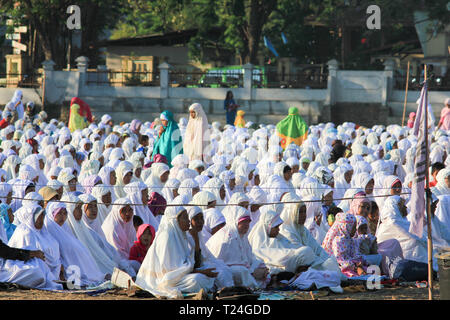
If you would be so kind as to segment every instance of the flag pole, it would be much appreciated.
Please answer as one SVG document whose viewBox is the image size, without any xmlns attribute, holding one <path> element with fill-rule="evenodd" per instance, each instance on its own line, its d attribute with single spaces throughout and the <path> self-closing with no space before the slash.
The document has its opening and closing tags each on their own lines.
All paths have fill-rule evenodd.
<svg viewBox="0 0 450 320">
<path fill-rule="evenodd" d="M 410 61 L 408 61 L 407 68 L 407 72 L 406 85 L 405 94 L 404 105 L 402 121 L 402 127 L 404 126 L 405 114 L 406 110 L 407 98 L 408 91 L 409 79 Z"/>
<path fill-rule="evenodd" d="M 425 124 L 424 128 L 426 149 L 426 173 L 425 177 L 426 181 L 426 201 L 427 223 L 427 234 L 428 268 L 428 288 L 429 300 L 433 299 L 432 291 L 433 285 L 433 279 L 432 256 L 432 241 L 431 218 L 431 198 L 429 182 L 429 162 L 428 139 L 428 87 L 425 91 Z M 427 66 L 425 63 L 424 70 L 424 75 L 425 85 L 427 82 Z"/>
</svg>

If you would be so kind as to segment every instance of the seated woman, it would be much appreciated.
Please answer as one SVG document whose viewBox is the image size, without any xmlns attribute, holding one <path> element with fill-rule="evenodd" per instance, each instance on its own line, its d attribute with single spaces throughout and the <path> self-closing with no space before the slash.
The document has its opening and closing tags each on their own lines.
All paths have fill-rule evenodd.
<svg viewBox="0 0 450 320">
<path fill-rule="evenodd" d="M 115 186 L 113 189 L 115 193 L 115 197 L 118 198 L 126 197 L 126 192 L 124 191 L 124 187 L 131 182 L 132 182 L 133 178 L 133 173 L 134 167 L 131 162 L 127 161 L 121 161 L 116 170 L 115 169 L 117 178 Z"/>
<path fill-rule="evenodd" d="M 109 244 L 115 248 L 123 259 L 128 259 L 130 250 L 136 238 L 136 233 L 134 228 L 132 219 L 134 214 L 131 200 L 127 198 L 119 198 L 113 205 L 113 209 L 101 227 L 102 230 Z"/>
<path fill-rule="evenodd" d="M 327 234 L 322 245 L 327 253 L 335 256 L 341 269 L 342 273 L 349 277 L 353 277 L 365 274 L 368 265 L 364 258 L 359 254 L 358 243 L 353 237 L 355 235 L 357 222 L 356 218 L 353 214 L 347 213 L 340 213 L 336 215 L 336 221 L 330 229 Z"/>
<path fill-rule="evenodd" d="M 87 248 L 77 239 L 73 235 L 69 228 L 65 223 L 67 218 L 67 214 L 66 205 L 61 202 L 50 202 L 46 209 L 47 213 L 44 220 L 44 225 L 46 229 L 57 241 L 59 245 L 61 257 L 62 268 L 65 279 L 69 279 L 72 272 L 77 272 L 71 268 L 76 265 L 79 271 L 80 279 L 76 279 L 74 285 L 80 287 L 80 286 L 99 285 L 105 280 L 105 274 L 101 272 Z"/>
<path fill-rule="evenodd" d="M 124 189 L 127 194 L 127 196 L 133 204 L 133 210 L 134 214 L 140 216 L 143 220 L 144 224 L 150 224 L 156 230 L 158 229 L 159 221 L 157 221 L 155 217 L 148 207 L 149 195 L 148 189 L 146 184 L 142 182 L 137 181 L 131 183 L 127 185 Z"/>
<path fill-rule="evenodd" d="M 437 197 L 438 201 L 435 213 L 432 219 L 433 246 L 442 247 L 450 247 L 450 195 L 442 195 Z"/>
<path fill-rule="evenodd" d="M 211 237 L 205 245 L 215 257 L 222 260 L 231 268 L 235 285 L 256 288 L 265 288 L 268 282 L 268 269 L 261 260 L 254 255 L 247 237 L 250 221 L 250 213 L 242 207 L 238 206 L 230 206 L 230 222 Z"/>
<path fill-rule="evenodd" d="M 368 231 L 368 223 L 366 218 L 361 215 L 356 215 L 357 223 L 357 231 L 355 237 L 359 242 L 359 251 L 363 256 L 364 259 L 371 265 L 380 265 L 382 259 L 382 255 L 378 253 L 377 238 Z"/>
<path fill-rule="evenodd" d="M 11 272 L 10 277 L 10 281 L 15 278 L 23 283 L 25 282 L 36 288 L 50 290 L 61 290 L 62 286 L 53 282 L 59 279 L 59 268 L 57 277 L 51 268 L 52 266 L 47 263 L 48 258 L 52 259 L 52 255 L 59 257 L 59 246 L 56 241 L 56 246 L 44 237 L 42 228 L 44 224 L 45 211 L 38 205 L 28 207 L 22 223 L 18 226 L 8 243 L 10 247 L 35 251 L 41 251 L 37 257 L 26 262 L 7 260 L 2 269 Z M 34 276 L 28 279 L 22 278 L 25 270 L 32 273 Z"/>
<path fill-rule="evenodd" d="M 83 218 L 83 202 L 77 197 L 73 195 L 66 195 L 60 200 L 67 201 L 68 220 L 68 224 L 74 236 L 83 243 L 83 244 L 90 252 L 101 272 L 105 274 L 113 274 L 114 268 L 118 268 L 126 272 L 133 278 L 136 274 L 135 268 L 133 268 L 128 260 L 128 256 L 126 259 L 122 258 L 115 248 L 108 243 L 103 233 L 99 233 L 90 227 Z M 90 211 L 92 207 L 87 209 Z"/>
<path fill-rule="evenodd" d="M 190 245 L 186 234 L 190 226 L 188 214 L 185 208 L 181 206 L 172 206 L 167 208 L 154 241 L 147 254 L 140 268 L 135 281 L 138 286 L 159 297 L 178 298 L 183 298 L 182 293 L 193 293 L 201 290 L 210 291 L 213 287 L 216 274 L 208 270 L 199 270 L 195 269 L 195 263 L 194 250 Z M 167 244 L 170 243 L 170 250 L 168 250 Z"/>
<path fill-rule="evenodd" d="M 154 163 L 151 167 L 151 175 L 149 176 L 145 179 L 145 184 L 149 186 L 149 193 L 153 192 L 157 192 L 161 194 L 162 194 L 164 187 L 164 186 L 168 179 L 170 171 L 168 165 L 167 165 L 163 163 Z"/>
<path fill-rule="evenodd" d="M 303 247 L 305 246 L 311 248 L 314 254 L 314 260 L 310 267 L 314 269 L 319 270 L 341 271 L 335 257 L 328 254 L 314 238 L 304 224 L 306 220 L 306 204 L 302 202 L 294 203 L 285 204 L 281 216 L 284 222 L 281 226 L 280 231 L 281 235 L 285 237 L 294 245 L 298 247 Z"/>
<path fill-rule="evenodd" d="M 409 232 L 410 223 L 406 218 L 408 214 L 404 199 L 397 195 L 393 195 L 385 199 L 380 216 L 380 223 L 377 229 L 376 235 L 379 247 L 384 248 L 383 242 L 393 239 L 399 242 L 402 250 L 402 254 L 405 259 L 423 263 L 428 263 L 427 239 L 425 234 L 420 238 Z M 437 262 L 433 254 L 433 269 L 437 271 Z"/>
<path fill-rule="evenodd" d="M 255 255 L 264 262 L 269 269 L 271 275 L 284 271 L 296 273 L 299 267 L 307 268 L 314 263 L 315 256 L 313 250 L 306 246 L 299 247 L 291 242 L 281 234 L 279 234 L 280 226 L 283 222 L 279 214 L 272 210 L 267 210 L 262 213 L 258 222 L 253 228 L 248 237 L 250 244 Z"/>
<path fill-rule="evenodd" d="M 191 247 L 194 248 L 195 267 L 200 270 L 208 270 L 217 274 L 215 278 L 215 288 L 219 290 L 225 287 L 230 287 L 234 286 L 233 275 L 231 269 L 221 260 L 214 257 L 205 244 L 205 240 L 203 237 L 202 231 L 204 224 L 204 220 L 202 210 L 199 206 L 190 206 L 188 209 L 188 213 L 191 226 L 189 230 L 189 238 Z M 191 203 L 195 203 L 194 199 Z"/>
<path fill-rule="evenodd" d="M 166 199 L 163 196 L 156 192 L 152 192 L 147 203 L 147 205 L 150 211 L 150 214 L 154 216 L 156 221 L 157 221 L 157 225 L 155 228 L 156 232 L 157 231 L 160 223 L 165 211 L 167 203 Z"/>
<path fill-rule="evenodd" d="M 99 184 L 93 189 L 92 194 L 96 199 L 97 201 L 98 214 L 97 218 L 99 221 L 100 225 L 103 224 L 103 223 L 112 209 L 111 204 L 112 206 L 112 196 L 113 192 L 111 192 L 111 188 L 104 184 Z"/>
</svg>

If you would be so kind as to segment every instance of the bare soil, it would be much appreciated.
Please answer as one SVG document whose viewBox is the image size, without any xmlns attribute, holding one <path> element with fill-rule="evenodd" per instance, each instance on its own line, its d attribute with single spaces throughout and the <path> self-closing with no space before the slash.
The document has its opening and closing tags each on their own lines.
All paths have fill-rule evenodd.
<svg viewBox="0 0 450 320">
<path fill-rule="evenodd" d="M 406 287 L 401 286 L 397 286 L 390 288 L 386 287 L 379 290 L 371 291 L 365 290 L 363 286 L 358 286 L 344 287 L 344 294 L 338 294 L 330 293 L 322 290 L 315 293 L 301 291 L 295 292 L 293 299 L 298 300 L 428 300 L 428 288 L 419 288 L 411 285 Z M 149 298 L 139 297 L 129 292 L 125 289 L 115 289 L 100 293 L 95 296 L 82 293 L 59 293 L 30 289 L 28 290 L 16 288 L 0 289 L 0 300 L 157 300 L 154 298 Z M 440 300 L 439 289 L 439 284 L 435 284 L 433 291 L 433 300 Z M 198 299 L 190 297 L 189 299 Z"/>
</svg>

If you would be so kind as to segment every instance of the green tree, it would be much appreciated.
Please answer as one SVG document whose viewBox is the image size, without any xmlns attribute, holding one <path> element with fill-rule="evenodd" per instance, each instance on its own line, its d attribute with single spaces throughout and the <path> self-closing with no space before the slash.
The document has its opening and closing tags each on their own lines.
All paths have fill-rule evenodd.
<svg viewBox="0 0 450 320">
<path fill-rule="evenodd" d="M 29 25 L 36 33 L 38 39 L 37 44 L 42 51 L 45 59 L 51 59 L 56 62 L 57 67 L 63 67 L 66 63 L 66 50 L 68 41 L 70 34 L 67 28 L 66 22 L 69 16 L 66 11 L 69 6 L 73 4 L 73 1 L 67 0 L 24 0 L 19 2 L 12 0 L 0 0 L 0 7 L 4 13 L 13 19 L 16 25 Z M 81 18 L 82 46 L 79 54 L 88 56 L 94 66 L 98 58 L 96 44 L 99 38 L 106 29 L 112 27 L 120 17 L 125 0 L 78 0 L 76 4 L 81 8 Z"/>
</svg>

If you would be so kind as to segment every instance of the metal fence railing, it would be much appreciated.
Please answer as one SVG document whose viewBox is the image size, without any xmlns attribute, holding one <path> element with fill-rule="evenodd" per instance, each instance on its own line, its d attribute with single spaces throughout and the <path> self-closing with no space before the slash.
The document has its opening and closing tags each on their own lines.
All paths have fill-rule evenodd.
<svg viewBox="0 0 450 320">
<path fill-rule="evenodd" d="M 428 89 L 432 91 L 450 91 L 450 75 L 446 76 L 447 77 L 441 76 L 432 75 L 428 77 Z M 424 80 L 423 76 L 411 76 L 410 74 L 408 82 L 408 90 L 417 91 L 421 91 L 421 85 Z M 407 77 L 404 75 L 396 75 L 394 78 L 394 90 L 405 90 L 406 86 L 406 81 Z"/>
<path fill-rule="evenodd" d="M 37 88 L 41 87 L 43 75 L 40 73 L 29 73 L 25 74 L 13 73 L 0 73 L 0 87 L 9 87 L 32 88 Z"/>
<path fill-rule="evenodd" d="M 327 81 L 328 75 L 324 73 L 315 73 L 311 74 L 307 73 L 286 74 L 274 73 L 270 73 L 266 76 L 268 80 L 267 85 L 268 88 L 297 88 L 318 89 L 322 89 L 327 88 Z"/>
<path fill-rule="evenodd" d="M 171 87 L 195 87 L 218 88 L 238 88 L 243 87 L 244 82 L 243 79 L 243 74 L 238 72 L 229 72 L 235 70 L 228 70 L 227 72 L 213 71 L 204 71 L 206 72 L 198 71 L 193 72 L 174 70 L 169 72 L 169 79 Z"/>
<path fill-rule="evenodd" d="M 160 86 L 160 72 L 135 72 L 113 71 L 95 71 L 93 72 L 87 72 L 87 85 L 98 85 L 121 86 Z"/>
<path fill-rule="evenodd" d="M 304 65 L 299 65 L 286 72 L 272 69 L 267 72 L 267 88 L 298 88 L 321 89 L 327 88 L 328 72 L 327 66 L 323 64 L 306 64 Z"/>
</svg>

